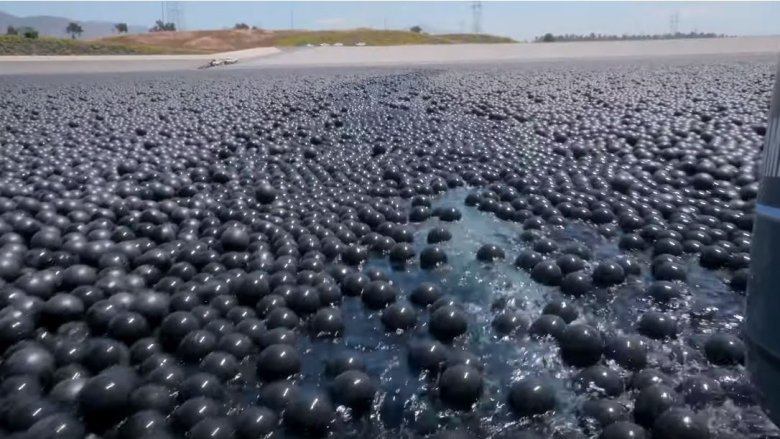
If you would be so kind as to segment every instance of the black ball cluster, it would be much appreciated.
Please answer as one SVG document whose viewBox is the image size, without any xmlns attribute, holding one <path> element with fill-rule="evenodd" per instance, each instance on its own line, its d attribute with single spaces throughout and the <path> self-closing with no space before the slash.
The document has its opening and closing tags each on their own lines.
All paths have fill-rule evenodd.
<svg viewBox="0 0 780 439">
<path fill-rule="evenodd" d="M 404 436 L 481 437 L 505 421 L 497 408 L 550 436 L 544 425 L 568 425 L 591 437 L 711 438 L 706 412 L 727 403 L 755 406 L 755 390 L 744 384 L 745 345 L 736 332 L 735 315 L 747 283 L 760 151 L 765 131 L 771 66 L 763 61 L 714 63 L 701 61 L 668 65 L 543 66 L 356 71 L 260 72 L 70 78 L 1 78 L 0 93 L 0 438 L 207 438 Z M 435 410 L 478 411 L 488 426 L 446 424 Z M 570 401 L 588 401 L 575 409 L 581 423 L 569 423 Z M 759 425 L 737 433 L 763 434 Z M 714 290 L 701 293 L 702 276 Z M 724 313 L 706 301 L 725 303 Z"/>
</svg>

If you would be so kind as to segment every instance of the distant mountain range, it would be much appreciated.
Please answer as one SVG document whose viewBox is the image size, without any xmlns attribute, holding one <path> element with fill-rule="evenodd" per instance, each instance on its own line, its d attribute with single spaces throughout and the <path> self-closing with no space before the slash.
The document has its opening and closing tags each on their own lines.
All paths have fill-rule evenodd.
<svg viewBox="0 0 780 439">
<path fill-rule="evenodd" d="M 39 16 L 19 17 L 0 11 L 0 35 L 5 34 L 8 26 L 19 27 L 29 26 L 36 29 L 41 36 L 67 38 L 70 36 L 64 31 L 70 22 L 75 22 L 81 25 L 83 32 L 80 38 L 93 38 L 109 36 L 117 34 L 114 28 L 115 23 L 98 21 L 80 21 L 62 17 L 50 16 Z M 129 33 L 140 33 L 147 32 L 150 26 L 127 25 Z"/>
</svg>

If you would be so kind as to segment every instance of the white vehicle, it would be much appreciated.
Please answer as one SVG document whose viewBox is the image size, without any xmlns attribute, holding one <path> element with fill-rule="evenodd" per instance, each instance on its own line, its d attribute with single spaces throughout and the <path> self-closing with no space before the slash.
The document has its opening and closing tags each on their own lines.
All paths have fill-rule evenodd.
<svg viewBox="0 0 780 439">
<path fill-rule="evenodd" d="M 321 43 L 320 46 L 323 47 L 328 47 L 331 45 L 327 43 Z"/>
<path fill-rule="evenodd" d="M 364 42 L 359 42 L 354 45 L 358 46 L 364 46 L 368 45 Z"/>
<path fill-rule="evenodd" d="M 309 47 L 314 47 L 314 44 L 310 43 L 308 43 L 304 46 Z"/>
<path fill-rule="evenodd" d="M 339 43 L 334 43 L 333 46 L 336 47 L 342 47 L 343 45 L 343 43 L 337 42 Z"/>
<path fill-rule="evenodd" d="M 235 64 L 239 61 L 235 58 L 225 58 L 222 62 L 226 65 L 230 65 Z"/>
</svg>

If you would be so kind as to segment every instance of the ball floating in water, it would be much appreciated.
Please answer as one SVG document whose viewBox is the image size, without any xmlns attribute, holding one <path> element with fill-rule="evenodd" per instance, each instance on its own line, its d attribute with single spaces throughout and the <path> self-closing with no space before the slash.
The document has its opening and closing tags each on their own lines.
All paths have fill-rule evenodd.
<svg viewBox="0 0 780 439">
<path fill-rule="evenodd" d="M 468 365 L 461 364 L 448 367 L 444 370 L 439 379 L 439 393 L 441 398 L 447 405 L 461 409 L 466 409 L 472 406 L 481 396 L 483 389 L 483 380 L 479 371 Z"/>
<path fill-rule="evenodd" d="M 476 257 L 478 261 L 485 262 L 493 262 L 505 259 L 505 253 L 501 248 L 496 245 L 492 244 L 485 244 L 478 249 Z"/>
<path fill-rule="evenodd" d="M 510 389 L 508 402 L 512 410 L 520 416 L 530 416 L 545 413 L 555 408 L 557 403 L 555 390 L 548 382 L 533 378 L 527 378 L 513 384 Z"/>
<path fill-rule="evenodd" d="M 561 356 L 566 363 L 579 367 L 585 367 L 593 365 L 599 361 L 604 351 L 604 341 L 600 332 L 596 329 L 590 326 L 582 324 L 571 324 L 566 327 L 558 338 L 559 345 L 561 349 Z"/>
<path fill-rule="evenodd" d="M 708 360 L 712 363 L 718 365 L 727 365 L 744 364 L 745 360 L 745 344 L 740 339 L 733 335 L 728 334 L 718 333 L 710 336 L 706 341 L 704 345 L 704 350 Z"/>
</svg>

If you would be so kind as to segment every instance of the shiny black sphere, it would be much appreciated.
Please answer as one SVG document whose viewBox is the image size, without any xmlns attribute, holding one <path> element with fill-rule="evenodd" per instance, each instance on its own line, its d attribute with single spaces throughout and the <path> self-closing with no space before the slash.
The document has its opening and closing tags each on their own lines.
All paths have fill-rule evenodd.
<svg viewBox="0 0 780 439">
<path fill-rule="evenodd" d="M 260 354 L 257 361 L 257 370 L 258 376 L 267 381 L 272 381 L 286 378 L 299 372 L 301 368 L 302 361 L 298 352 L 294 347 L 286 344 L 274 344 L 264 349 Z"/>
<path fill-rule="evenodd" d="M 372 378 L 362 371 L 353 369 L 344 371 L 335 377 L 331 386 L 331 392 L 334 402 L 350 408 L 360 413 L 370 410 L 375 395 L 378 389 L 377 385 Z"/>
<path fill-rule="evenodd" d="M 435 310 L 431 315 L 429 326 L 429 330 L 434 337 L 444 342 L 449 342 L 466 332 L 468 328 L 468 320 L 464 311 L 457 307 L 446 305 Z"/>
<path fill-rule="evenodd" d="M 596 329 L 587 325 L 577 324 L 573 324 L 567 326 L 563 331 L 558 340 L 564 362 L 579 367 L 585 367 L 593 365 L 600 360 L 604 349 L 604 341 L 600 332 Z"/>
<path fill-rule="evenodd" d="M 728 365 L 744 364 L 745 360 L 745 354 L 746 350 L 745 345 L 740 339 L 733 335 L 718 333 L 710 336 L 704 344 L 704 351 L 709 361 L 714 364 L 723 366 Z"/>
<path fill-rule="evenodd" d="M 264 436 L 270 433 L 275 429 L 278 422 L 278 416 L 271 410 L 265 407 L 250 406 L 246 408 L 239 414 L 235 418 L 234 423 L 238 438 L 243 439 L 253 439 Z"/>
<path fill-rule="evenodd" d="M 284 412 L 283 421 L 285 427 L 294 432 L 307 437 L 319 437 L 325 435 L 336 418 L 336 413 L 331 403 L 326 396 L 315 393 L 303 392 L 299 395 L 294 397 Z"/>
<path fill-rule="evenodd" d="M 548 382 L 533 378 L 527 378 L 513 384 L 510 389 L 508 401 L 511 409 L 520 416 L 529 416 L 542 414 L 554 409 L 557 404 L 556 396 L 554 388 Z"/>
<path fill-rule="evenodd" d="M 678 394 L 668 386 L 661 384 L 652 384 L 642 389 L 636 396 L 634 404 L 634 411 L 633 415 L 636 422 L 644 427 L 651 428 L 659 416 L 668 409 L 682 404 L 682 400 Z"/>
<path fill-rule="evenodd" d="M 653 439 L 671 438 L 690 439 L 709 439 L 711 435 L 705 419 L 688 409 L 680 408 L 671 408 L 660 415 L 655 422 L 652 429 Z"/>
<path fill-rule="evenodd" d="M 440 397 L 444 403 L 452 407 L 460 409 L 467 409 L 473 405 L 481 396 L 483 389 L 483 380 L 479 371 L 472 367 L 467 365 L 456 365 L 446 368 L 439 378 L 439 393 Z"/>
</svg>

